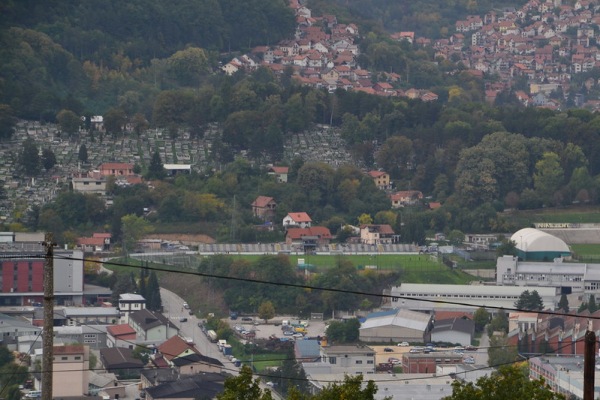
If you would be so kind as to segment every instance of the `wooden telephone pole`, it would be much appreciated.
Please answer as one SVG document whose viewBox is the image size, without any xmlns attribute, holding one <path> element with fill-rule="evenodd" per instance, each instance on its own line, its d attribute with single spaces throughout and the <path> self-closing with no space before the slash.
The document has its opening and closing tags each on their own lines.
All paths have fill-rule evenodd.
<svg viewBox="0 0 600 400">
<path fill-rule="evenodd" d="M 588 330 L 585 335 L 584 362 L 584 377 L 583 400 L 594 400 L 595 369 L 596 349 L 596 336 L 594 332 L 590 330 Z"/>
<path fill-rule="evenodd" d="M 43 244 L 46 251 L 43 273 L 44 294 L 43 303 L 44 318 L 43 321 L 43 348 L 42 371 L 42 400 L 52 400 L 53 364 L 53 320 L 54 298 L 53 272 L 54 262 L 54 256 L 53 249 L 54 245 L 52 233 L 47 233 Z"/>
</svg>

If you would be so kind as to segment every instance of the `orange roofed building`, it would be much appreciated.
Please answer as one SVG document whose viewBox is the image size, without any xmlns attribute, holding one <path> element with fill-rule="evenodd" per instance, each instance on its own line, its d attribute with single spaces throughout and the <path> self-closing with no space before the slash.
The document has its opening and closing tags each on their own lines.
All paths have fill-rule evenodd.
<svg viewBox="0 0 600 400">
<path fill-rule="evenodd" d="M 400 191 L 390 194 L 389 196 L 392 203 L 392 208 L 399 208 L 404 206 L 417 204 L 417 203 L 424 198 L 422 192 L 413 190 L 409 190 L 407 191 Z"/>
<path fill-rule="evenodd" d="M 383 244 L 390 244 L 394 242 L 394 238 L 395 234 L 391 226 L 387 224 L 377 225 L 372 224 L 368 225 L 360 225 L 360 233 L 361 243 L 366 244 L 374 245 Z"/>
<path fill-rule="evenodd" d="M 378 189 L 382 190 L 386 190 L 391 189 L 391 184 L 390 175 L 387 173 L 383 171 L 369 171 L 368 174 L 373 180 Z"/>
<path fill-rule="evenodd" d="M 312 221 L 309 215 L 305 212 L 292 212 L 287 214 L 287 215 L 283 220 L 283 224 L 284 228 L 292 227 L 296 227 L 305 228 L 311 227 Z"/>
<path fill-rule="evenodd" d="M 286 238 L 286 244 L 291 245 L 305 245 L 307 240 L 313 241 L 315 245 L 328 245 L 332 238 L 331 232 L 328 228 L 320 226 L 314 226 L 316 227 L 302 228 L 291 228 L 287 230 L 285 238 Z"/>
<path fill-rule="evenodd" d="M 129 163 L 102 163 L 99 168 L 101 175 L 106 176 L 129 176 L 134 175 L 133 169 L 134 165 Z"/>
<path fill-rule="evenodd" d="M 270 175 L 274 175 L 276 178 L 277 182 L 282 183 L 287 183 L 288 179 L 289 167 L 285 167 L 273 166 L 269 168 L 268 173 Z"/>
<path fill-rule="evenodd" d="M 251 205 L 253 214 L 255 217 L 260 218 L 266 221 L 272 221 L 274 216 L 277 205 L 275 201 L 272 197 L 264 196 L 258 196 L 255 200 Z"/>
</svg>

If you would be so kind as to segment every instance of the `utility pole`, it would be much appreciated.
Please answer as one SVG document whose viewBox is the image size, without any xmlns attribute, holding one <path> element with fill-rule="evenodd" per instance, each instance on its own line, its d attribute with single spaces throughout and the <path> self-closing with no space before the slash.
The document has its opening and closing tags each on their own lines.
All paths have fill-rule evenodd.
<svg viewBox="0 0 600 400">
<path fill-rule="evenodd" d="M 43 303 L 44 316 L 43 323 L 43 337 L 42 384 L 42 400 L 52 400 L 53 362 L 53 320 L 54 298 L 53 275 L 54 260 L 53 247 L 55 244 L 53 241 L 53 234 L 49 232 L 45 236 L 45 241 L 42 243 L 46 251 L 43 273 L 44 294 Z"/>
<path fill-rule="evenodd" d="M 594 400 L 595 369 L 595 365 L 596 337 L 595 333 L 589 329 L 585 334 L 584 363 L 584 377 L 583 400 Z"/>
</svg>

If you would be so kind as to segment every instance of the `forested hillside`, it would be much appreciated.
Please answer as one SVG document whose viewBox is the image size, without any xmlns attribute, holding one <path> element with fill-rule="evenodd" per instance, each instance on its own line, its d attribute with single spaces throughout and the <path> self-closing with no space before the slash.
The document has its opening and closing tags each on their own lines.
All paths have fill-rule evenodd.
<svg viewBox="0 0 600 400">
<path fill-rule="evenodd" d="M 334 234 L 343 223 L 356 223 L 363 214 L 404 230 L 404 239 L 421 243 L 426 231 L 451 231 L 505 232 L 512 229 L 498 212 L 506 208 L 531 208 L 596 203 L 600 200 L 600 117 L 586 110 L 574 109 L 563 111 L 523 107 L 509 90 L 499 94 L 494 105 L 485 101 L 483 80 L 448 60 L 432 63 L 429 49 L 413 48 L 361 27 L 359 63 L 373 70 L 371 81 L 383 81 L 388 70 L 410 71 L 410 85 L 431 88 L 440 98 L 432 103 L 400 96 L 376 96 L 360 91 L 315 89 L 298 83 L 292 65 L 283 66 L 279 72 L 263 67 L 226 76 L 219 68 L 220 50 L 264 44 L 292 34 L 295 20 L 282 1 L 236 3 L 225 0 L 213 3 L 209 15 L 201 12 L 207 1 L 178 2 L 175 7 L 159 0 L 146 2 L 14 2 L 3 5 L 0 53 L 0 136 L 10 137 L 15 117 L 59 124 L 64 140 L 80 141 L 80 116 L 103 115 L 106 132 L 85 135 L 85 140 L 117 140 L 125 135 L 141 142 L 148 128 L 162 130 L 165 140 L 175 144 L 184 133 L 192 140 L 201 140 L 209 129 L 215 132 L 207 162 L 188 177 L 164 181 L 158 193 L 145 187 L 111 188 L 115 206 L 97 211 L 94 200 L 66 192 L 41 209 L 32 208 L 28 218 L 15 219 L 27 223 L 30 229 L 45 229 L 60 226 L 73 235 L 102 226 L 121 238 L 121 219 L 128 214 L 142 215 L 145 207 L 153 209 L 151 220 L 157 224 L 198 223 L 222 224 L 211 231 L 221 238 L 232 238 L 224 221 L 230 221 L 235 196 L 243 207 L 238 220 L 242 226 L 234 240 L 249 241 L 258 239 L 253 226 L 259 223 L 247 206 L 259 195 L 274 197 L 279 204 L 278 213 L 308 211 L 316 223 L 329 226 Z M 346 161 L 353 166 L 307 162 L 285 152 L 300 131 L 310 136 L 315 124 L 332 125 L 354 157 Z M 390 199 L 364 175 L 365 168 L 389 171 L 395 190 L 420 190 L 429 202 L 441 202 L 443 206 L 434 211 L 421 207 L 403 218 L 396 210 L 390 211 Z M 276 185 L 263 168 L 268 163 L 291 166 L 288 185 Z M 93 212 L 70 213 L 74 195 L 80 204 L 91 203 Z M 30 170 L 17 165 L 17 173 L 27 177 L 39 173 L 39 166 Z M 220 32 L 214 42 L 200 31 Z M 598 70 L 579 74 L 582 79 L 598 76 Z M 146 164 L 136 166 L 152 178 Z M 468 3 L 456 5 L 468 12 Z M 47 174 L 57 173 L 49 166 Z M 207 15 L 209 22 L 198 22 Z"/>
<path fill-rule="evenodd" d="M 413 31 L 419 35 L 431 38 L 447 37 L 456 21 L 461 19 L 470 14 L 480 15 L 488 12 L 493 9 L 500 9 L 504 7 L 517 7 L 524 4 L 527 0 L 506 0 L 502 1 L 484 0 L 423 0 L 417 1 L 401 0 L 309 0 L 311 7 L 319 12 L 331 12 L 349 19 L 362 20 L 372 27 L 378 27 L 389 32 L 400 31 Z"/>
<path fill-rule="evenodd" d="M 250 0 L 246 1 L 222 0 L 183 0 L 175 2 L 156 0 L 141 0 L 123 1 L 109 0 L 93 1 L 28 0 L 8 2 L 1 6 L 0 27 L 15 26 L 47 34 L 50 38 L 81 61 L 88 60 L 108 62 L 116 54 L 146 63 L 151 59 L 167 57 L 188 45 L 218 51 L 237 50 L 264 43 L 273 43 L 291 36 L 294 30 L 294 15 L 285 0 Z"/>
</svg>

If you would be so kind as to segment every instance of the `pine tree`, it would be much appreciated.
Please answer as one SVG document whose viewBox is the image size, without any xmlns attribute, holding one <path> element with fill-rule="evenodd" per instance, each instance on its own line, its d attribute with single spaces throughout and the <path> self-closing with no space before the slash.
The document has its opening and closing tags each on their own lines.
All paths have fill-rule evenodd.
<svg viewBox="0 0 600 400">
<path fill-rule="evenodd" d="M 153 154 L 150 163 L 146 176 L 146 179 L 152 180 L 155 179 L 159 180 L 164 178 L 166 174 L 165 173 L 164 166 L 159 153 L 157 149 Z"/>
<path fill-rule="evenodd" d="M 558 309 L 563 311 L 566 313 L 570 312 L 569 311 L 569 303 L 567 298 L 565 294 L 562 294 L 558 304 Z"/>
<path fill-rule="evenodd" d="M 23 147 L 20 156 L 20 164 L 24 169 L 26 175 L 30 176 L 34 176 L 38 174 L 40 169 L 40 159 L 39 155 L 38 148 L 33 139 L 29 137 L 23 143 Z"/>
<path fill-rule="evenodd" d="M 146 289 L 148 296 L 146 300 L 146 306 L 149 310 L 154 311 L 160 311 L 162 307 L 162 301 L 160 293 L 160 289 L 157 277 L 155 271 L 151 271 L 149 276 L 147 285 Z"/>
<path fill-rule="evenodd" d="M 598 307 L 596 303 L 595 296 L 594 294 L 591 294 L 589 300 L 588 307 L 588 311 L 591 313 L 593 313 L 597 311 L 598 309 Z"/>
<path fill-rule="evenodd" d="M 87 163 L 88 159 L 88 155 L 87 148 L 85 144 L 82 144 L 80 147 L 78 155 L 78 159 L 83 163 Z"/>
<path fill-rule="evenodd" d="M 147 300 L 147 295 L 146 278 L 147 274 L 146 273 L 146 269 L 141 267 L 140 271 L 139 288 L 139 294 Z"/>
</svg>

